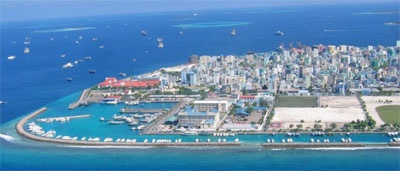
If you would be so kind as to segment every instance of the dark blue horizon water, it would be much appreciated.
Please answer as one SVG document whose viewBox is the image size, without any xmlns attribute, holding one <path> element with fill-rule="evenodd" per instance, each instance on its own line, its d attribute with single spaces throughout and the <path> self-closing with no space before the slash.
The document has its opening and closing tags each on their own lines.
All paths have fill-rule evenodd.
<svg viewBox="0 0 400 171">
<path fill-rule="evenodd" d="M 152 71 L 163 67 L 186 63 L 188 56 L 193 54 L 202 55 L 227 55 L 231 54 L 242 55 L 248 51 L 263 52 L 273 50 L 283 43 L 287 48 L 292 41 L 295 46 L 298 41 L 305 45 L 323 44 L 363 46 L 374 45 L 393 46 L 400 39 L 399 26 L 389 26 L 382 23 L 400 21 L 398 14 L 357 14 L 368 12 L 391 10 L 399 10 L 399 3 L 380 3 L 364 5 L 345 5 L 284 7 L 186 12 L 154 13 L 130 15 L 89 17 L 72 19 L 44 20 L 14 23 L 1 23 L 0 32 L 0 100 L 8 102 L 0 105 L 0 133 L 19 138 L 13 127 L 18 118 L 41 107 L 103 81 L 106 76 L 118 76 L 118 72 L 124 72 L 128 75 L 136 75 Z M 47 144 L 27 142 L 17 143 L 0 139 L 0 170 L 20 169 L 25 170 L 201 170 L 400 170 L 400 149 L 307 150 L 267 150 L 260 147 L 248 146 L 237 148 L 91 148 L 61 147 Z M 249 24 L 221 27 L 191 28 L 173 27 L 180 24 L 215 23 L 242 22 Z M 79 64 L 70 69 L 63 69 L 62 65 L 85 57 L 90 55 L 93 59 Z M 93 28 L 92 29 L 55 33 L 53 29 L 78 28 Z M 161 49 L 157 48 L 156 37 L 163 37 L 165 47 Z M 31 38 L 30 45 L 23 45 L 25 36 Z M 277 30 L 283 31 L 286 36 L 273 36 Z M 238 36 L 229 36 L 232 29 L 237 29 Z M 23 54 L 24 46 L 30 48 L 30 54 Z M 11 61 L 6 58 L 10 55 L 17 55 L 16 59 Z M 147 30 L 148 36 L 141 36 L 140 30 Z M 78 45 L 73 44 L 79 36 L 83 36 Z M 88 69 L 96 69 L 96 74 L 89 74 Z M 69 77 L 73 78 L 72 83 L 65 80 Z M 97 37 L 98 41 L 92 41 L 92 37 Z M 60 54 L 66 54 L 66 58 L 61 58 Z M 52 30 L 53 32 L 34 32 Z M 104 45 L 103 50 L 98 47 Z"/>
</svg>

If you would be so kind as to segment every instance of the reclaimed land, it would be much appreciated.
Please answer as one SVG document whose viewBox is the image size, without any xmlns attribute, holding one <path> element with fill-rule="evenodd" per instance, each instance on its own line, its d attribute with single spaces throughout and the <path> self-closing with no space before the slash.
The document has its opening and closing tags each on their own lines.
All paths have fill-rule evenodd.
<svg viewBox="0 0 400 171">
<path fill-rule="evenodd" d="M 278 105 L 275 107 L 318 107 L 317 102 L 317 97 L 312 97 L 294 96 L 281 96 L 279 97 L 278 98 Z"/>
<path fill-rule="evenodd" d="M 387 105 L 383 106 L 380 106 L 376 108 L 376 110 L 379 114 L 379 115 L 384 122 L 390 124 L 396 124 L 394 123 L 400 124 L 400 105 Z"/>
</svg>

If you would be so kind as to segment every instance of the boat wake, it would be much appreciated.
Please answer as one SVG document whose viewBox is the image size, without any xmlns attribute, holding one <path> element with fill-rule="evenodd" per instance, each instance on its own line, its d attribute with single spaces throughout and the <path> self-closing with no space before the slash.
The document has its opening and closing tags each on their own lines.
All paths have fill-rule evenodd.
<svg viewBox="0 0 400 171">
<path fill-rule="evenodd" d="M 348 30 L 344 29 L 325 29 L 322 31 L 327 32 L 353 32 L 362 31 L 360 30 L 356 30 L 346 29 Z"/>
<path fill-rule="evenodd" d="M 31 32 L 34 33 L 47 33 L 62 32 L 80 31 L 85 30 L 89 30 L 96 29 L 96 27 L 80 27 L 78 28 L 68 28 L 54 29 L 38 30 Z"/>
<path fill-rule="evenodd" d="M 7 141 L 12 142 L 16 140 L 14 137 L 8 135 L 2 134 L 0 134 L 0 138 L 1 138 Z"/>
<path fill-rule="evenodd" d="M 236 26 L 247 25 L 251 23 L 245 22 L 210 22 L 208 23 L 197 23 L 185 24 L 173 25 L 173 27 L 186 28 L 204 28 L 221 27 L 229 27 Z"/>
</svg>

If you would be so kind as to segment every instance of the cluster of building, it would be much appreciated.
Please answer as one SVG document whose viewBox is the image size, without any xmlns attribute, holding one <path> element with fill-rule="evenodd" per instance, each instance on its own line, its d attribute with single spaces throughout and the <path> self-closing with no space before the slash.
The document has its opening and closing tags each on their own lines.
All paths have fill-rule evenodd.
<svg viewBox="0 0 400 171">
<path fill-rule="evenodd" d="M 229 55 L 225 56 L 201 56 L 193 55 L 189 57 L 189 64 L 167 68 L 163 68 L 154 72 L 149 76 L 135 81 L 117 80 L 113 78 L 107 78 L 105 82 L 99 84 L 99 87 L 158 87 L 159 93 L 171 95 L 177 95 L 180 88 L 184 87 L 194 92 L 199 91 L 202 87 L 208 93 L 205 100 L 196 99 L 191 106 L 184 109 L 178 114 L 179 125 L 186 127 L 193 127 L 207 129 L 219 129 L 223 122 L 227 125 L 235 124 L 233 120 L 228 121 L 226 115 L 232 108 L 237 107 L 240 114 L 245 114 L 242 109 L 249 106 L 258 108 L 265 107 L 260 110 L 265 111 L 272 103 L 276 94 L 289 95 L 345 95 L 353 93 L 361 93 L 365 95 L 384 90 L 399 90 L 400 82 L 399 78 L 400 74 L 400 41 L 393 47 L 373 46 L 359 47 L 344 45 L 324 45 L 304 46 L 300 44 L 296 47 L 285 48 L 281 46 L 274 51 L 262 53 L 249 52 L 242 56 Z M 266 105 L 261 103 L 262 100 L 266 101 Z"/>
</svg>

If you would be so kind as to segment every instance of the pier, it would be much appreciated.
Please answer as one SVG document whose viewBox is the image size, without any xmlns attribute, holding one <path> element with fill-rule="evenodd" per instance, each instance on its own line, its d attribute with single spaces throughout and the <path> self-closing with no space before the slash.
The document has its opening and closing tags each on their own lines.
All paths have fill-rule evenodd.
<svg viewBox="0 0 400 171">
<path fill-rule="evenodd" d="M 164 123 L 167 119 L 168 118 L 172 116 L 178 112 L 179 112 L 180 109 L 188 104 L 189 102 L 188 100 L 184 100 L 179 103 L 180 104 L 175 105 L 172 109 L 168 111 L 169 112 L 159 117 L 149 125 L 142 131 L 142 134 L 157 134 L 158 132 L 154 130 L 160 125 Z"/>
<path fill-rule="evenodd" d="M 80 115 L 70 116 L 58 117 L 46 118 L 36 119 L 36 121 L 41 122 L 49 122 L 47 123 L 55 121 L 60 122 L 65 122 L 71 120 L 69 119 L 85 118 L 91 117 L 91 115 L 87 114 L 85 115 Z"/>
<path fill-rule="evenodd" d="M 90 91 L 90 89 L 85 89 L 82 93 L 78 101 L 71 103 L 68 108 L 69 109 L 71 110 L 76 108 L 76 107 L 84 105 L 88 105 L 88 100 L 87 102 L 86 98 L 88 95 Z"/>
<path fill-rule="evenodd" d="M 127 108 L 122 108 L 120 111 L 121 114 L 127 114 L 142 113 L 162 113 L 163 109 L 159 109 L 145 108 L 131 108 L 125 107 Z"/>
</svg>

